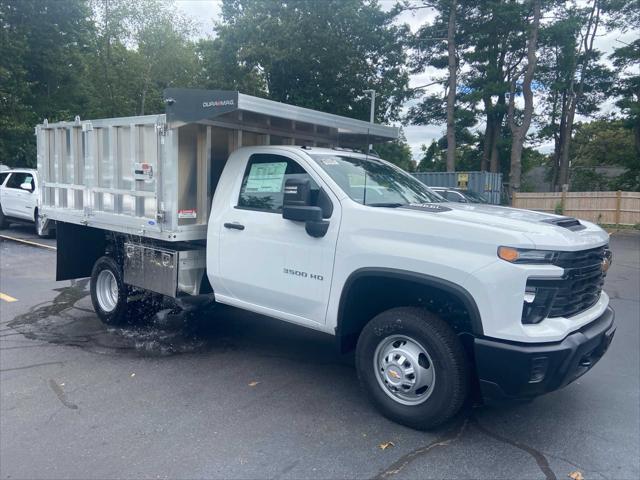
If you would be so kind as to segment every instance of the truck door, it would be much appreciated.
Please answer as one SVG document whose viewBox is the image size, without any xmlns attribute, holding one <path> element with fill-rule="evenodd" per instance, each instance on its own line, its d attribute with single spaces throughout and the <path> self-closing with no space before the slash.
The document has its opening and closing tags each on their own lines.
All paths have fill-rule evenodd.
<svg viewBox="0 0 640 480">
<path fill-rule="evenodd" d="M 220 281 L 223 285 L 222 292 L 216 289 L 216 298 L 221 297 L 221 301 L 302 324 L 323 324 L 329 297 L 337 237 L 340 224 L 340 205 L 336 197 L 327 189 L 320 193 L 320 178 L 304 164 L 304 159 L 295 159 L 290 156 L 270 153 L 251 155 L 245 168 L 241 185 L 233 191 L 232 206 L 221 216 L 219 254 Z M 311 182 L 312 197 L 321 195 L 329 201 L 332 209 L 328 231 L 323 237 L 314 238 L 306 232 L 304 223 L 284 219 L 282 213 L 284 184 L 288 178 L 307 179 Z"/>
</svg>

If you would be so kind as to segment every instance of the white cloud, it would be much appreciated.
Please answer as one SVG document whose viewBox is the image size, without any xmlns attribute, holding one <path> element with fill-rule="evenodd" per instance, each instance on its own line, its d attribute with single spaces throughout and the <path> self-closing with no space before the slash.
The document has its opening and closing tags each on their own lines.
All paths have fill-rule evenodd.
<svg viewBox="0 0 640 480">
<path fill-rule="evenodd" d="M 193 21 L 196 27 L 196 35 L 200 38 L 205 38 L 213 35 L 213 25 L 220 17 L 222 0 L 176 0 L 175 5 L 185 16 Z"/>
</svg>

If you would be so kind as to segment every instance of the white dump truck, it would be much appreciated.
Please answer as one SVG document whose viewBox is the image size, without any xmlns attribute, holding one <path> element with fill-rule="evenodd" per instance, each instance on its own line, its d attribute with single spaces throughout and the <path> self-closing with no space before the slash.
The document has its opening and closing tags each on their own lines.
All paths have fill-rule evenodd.
<svg viewBox="0 0 640 480">
<path fill-rule="evenodd" d="M 572 218 L 496 206 L 450 203 L 405 172 L 370 152 L 360 153 L 353 148 L 393 140 L 399 130 L 227 91 L 169 89 L 165 93 L 166 113 L 161 115 L 41 124 L 36 127 L 43 222 L 57 222 L 57 280 L 90 277 L 91 298 L 97 315 L 108 325 L 135 320 L 136 304 L 147 295 L 219 302 L 334 335 L 342 352 L 354 350 L 357 372 L 367 396 L 385 416 L 421 430 L 438 425 L 457 413 L 472 390 L 488 401 L 532 397 L 562 387 L 590 369 L 605 353 L 615 333 L 614 316 L 602 284 L 611 261 L 607 233 L 594 224 Z"/>
</svg>

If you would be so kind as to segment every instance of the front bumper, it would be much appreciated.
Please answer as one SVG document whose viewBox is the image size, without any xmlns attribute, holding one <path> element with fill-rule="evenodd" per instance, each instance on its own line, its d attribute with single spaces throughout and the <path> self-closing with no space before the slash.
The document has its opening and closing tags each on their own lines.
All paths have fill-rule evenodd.
<svg viewBox="0 0 640 480">
<path fill-rule="evenodd" d="M 488 403 L 508 399 L 521 399 L 534 397 L 560 388 L 572 382 L 592 368 L 608 349 L 615 332 L 614 311 L 608 306 L 604 313 L 597 319 L 569 335 L 560 342 L 536 344 L 530 344 L 485 338 L 474 338 L 474 353 L 478 377 L 483 398 Z"/>
</svg>

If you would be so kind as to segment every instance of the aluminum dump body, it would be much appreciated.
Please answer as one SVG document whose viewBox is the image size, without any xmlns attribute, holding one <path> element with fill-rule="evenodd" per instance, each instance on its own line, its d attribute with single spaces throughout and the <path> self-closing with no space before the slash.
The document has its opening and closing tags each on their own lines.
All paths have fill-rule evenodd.
<svg viewBox="0 0 640 480">
<path fill-rule="evenodd" d="M 215 187 L 230 153 L 243 146 L 270 145 L 293 145 L 331 147 L 361 146 L 395 139 L 398 135 L 398 128 L 378 125 L 228 91 L 169 89 L 165 91 L 166 114 L 93 120 L 79 120 L 50 124 L 46 121 L 36 127 L 38 162 L 42 203 L 40 213 L 51 220 L 78 224 L 167 241 L 202 240 L 206 238 L 206 225 Z"/>
</svg>

